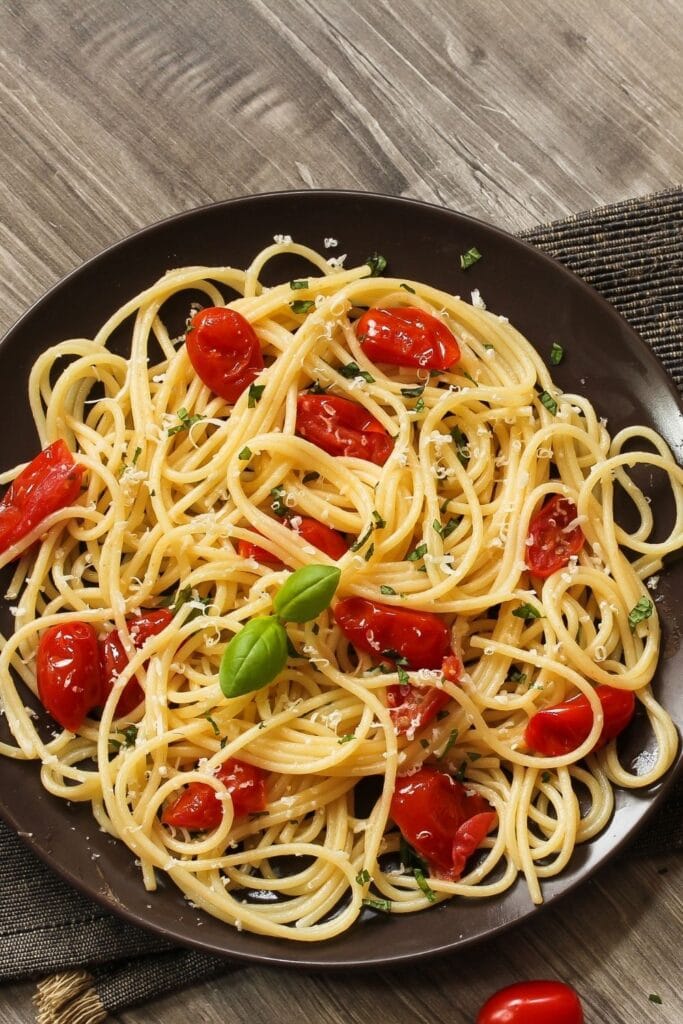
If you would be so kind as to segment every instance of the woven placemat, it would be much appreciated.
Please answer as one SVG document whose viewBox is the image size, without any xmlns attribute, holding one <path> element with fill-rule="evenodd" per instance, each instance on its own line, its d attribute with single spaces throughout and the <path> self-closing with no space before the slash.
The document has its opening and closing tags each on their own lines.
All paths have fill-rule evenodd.
<svg viewBox="0 0 683 1024">
<path fill-rule="evenodd" d="M 171 947 L 167 942 L 112 916 L 58 880 L 0 821 L 0 885 L 4 898 L 0 903 L 0 981 L 35 975 L 49 975 L 38 987 L 38 1024 L 97 1024 L 109 1014 L 183 986 L 234 970 L 235 966 L 211 955 Z M 590 283 L 625 316 L 652 348 L 682 391 L 683 387 L 683 306 L 681 285 L 683 209 L 683 189 L 675 188 L 652 196 L 620 203 L 527 231 L 521 237 L 556 258 Z M 683 786 L 677 786 L 664 809 L 651 822 L 628 851 L 628 855 L 654 855 L 683 849 Z"/>
</svg>

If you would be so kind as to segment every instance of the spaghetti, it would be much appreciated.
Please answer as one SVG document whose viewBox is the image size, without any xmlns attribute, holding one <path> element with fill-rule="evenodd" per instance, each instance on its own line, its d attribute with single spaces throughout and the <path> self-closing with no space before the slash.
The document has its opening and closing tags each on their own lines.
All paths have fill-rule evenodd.
<svg viewBox="0 0 683 1024">
<path fill-rule="evenodd" d="M 534 901 L 540 902 L 542 880 L 563 871 L 575 847 L 604 829 L 613 809 L 613 786 L 645 787 L 666 773 L 678 748 L 675 727 L 651 691 L 661 632 L 644 580 L 660 570 L 665 555 L 683 544 L 683 472 L 653 430 L 630 426 L 612 438 L 585 397 L 558 392 L 542 358 L 507 320 L 422 283 L 369 275 L 368 264 L 344 271 L 306 247 L 285 240 L 263 250 L 247 269 L 192 267 L 169 272 L 113 315 L 94 338 L 66 341 L 41 354 L 30 375 L 30 403 L 43 447 L 63 437 L 85 473 L 81 498 L 51 514 L 2 556 L 19 559 L 9 589 L 17 626 L 0 653 L 2 698 L 14 741 L 0 746 L 4 756 L 40 760 L 43 785 L 58 798 L 91 802 L 98 825 L 130 847 L 150 891 L 163 870 L 195 905 L 240 929 L 304 941 L 325 940 L 351 926 L 366 906 L 401 914 L 453 897 L 496 897 L 523 873 Z M 351 643 L 330 608 L 306 623 L 287 623 L 291 654 L 274 683 L 228 698 L 218 684 L 224 646 L 253 618 L 272 615 L 273 600 L 292 570 L 310 564 L 339 565 L 338 599 L 440 616 L 461 671 L 453 673 Z M 405 850 L 391 814 L 397 784 L 426 767 L 456 777 L 494 813 L 497 822 L 458 876 L 431 869 Z M 47 629 L 77 622 L 89 624 L 97 637 L 118 635 L 112 686 L 101 710 L 87 716 L 76 732 L 58 729 L 46 740 L 24 704 L 23 687 L 36 694 L 36 652 Z M 205 385 L 194 370 L 184 338 L 172 339 L 164 322 L 164 303 L 186 290 L 221 308 L 228 290 L 241 296 L 229 303 L 256 331 L 260 349 L 251 384 L 230 402 Z M 413 308 L 436 317 L 458 341 L 459 358 L 446 370 L 371 361 L 356 326 L 365 309 Z M 330 454 L 300 429 L 302 392 L 352 401 L 389 441 L 380 458 Z M 620 763 L 614 739 L 600 746 L 606 716 L 599 688 L 635 694 L 656 735 L 657 758 L 637 775 Z M 544 577 L 528 570 L 528 550 L 539 509 L 557 494 L 569 503 L 583 544 Z M 588 704 L 589 728 L 568 753 L 543 756 L 529 747 L 527 729 L 536 712 L 580 696 Z M 675 518 L 667 541 L 650 540 L 654 520 L 646 496 L 628 472 L 638 465 L 666 473 L 674 496 Z M 212 787 L 221 802 L 219 820 L 209 828 L 172 827 L 163 816 L 193 784 Z M 260 771 L 265 781 L 264 810 L 242 814 L 219 769 L 233 758 Z M 259 282 L 265 263 L 285 252 L 307 259 L 318 275 L 266 289 Z M 439 693 L 439 712 L 398 726 L 397 692 Z M 312 520 L 347 539 L 333 559 L 307 538 L 301 523 Z M 624 488 L 640 518 L 630 534 L 613 518 L 614 491 Z M 171 605 L 157 632 L 136 633 L 136 619 Z M 133 680 L 144 690 L 144 702 L 121 713 L 119 702 Z M 131 331 L 128 359 L 107 347 L 117 328 Z"/>
</svg>

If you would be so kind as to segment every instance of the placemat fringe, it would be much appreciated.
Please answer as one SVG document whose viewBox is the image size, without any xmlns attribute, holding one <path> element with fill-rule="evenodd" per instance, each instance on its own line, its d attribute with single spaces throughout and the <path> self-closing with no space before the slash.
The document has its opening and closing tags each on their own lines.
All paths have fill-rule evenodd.
<svg viewBox="0 0 683 1024">
<path fill-rule="evenodd" d="M 107 1013 L 94 987 L 94 977 L 86 971 L 69 971 L 54 975 L 39 983 L 33 1001 L 37 1011 L 36 1020 L 38 1024 L 99 1024 L 107 1018 Z"/>
</svg>

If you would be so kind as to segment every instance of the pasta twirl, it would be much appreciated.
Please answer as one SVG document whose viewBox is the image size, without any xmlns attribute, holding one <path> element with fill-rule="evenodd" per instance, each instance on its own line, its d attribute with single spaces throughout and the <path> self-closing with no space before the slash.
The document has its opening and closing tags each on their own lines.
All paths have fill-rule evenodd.
<svg viewBox="0 0 683 1024">
<path fill-rule="evenodd" d="M 584 396 L 558 392 L 542 358 L 507 320 L 418 282 L 368 275 L 368 265 L 342 271 L 308 248 L 287 241 L 264 249 L 248 269 L 193 267 L 171 271 L 113 315 L 94 339 L 67 340 L 42 354 L 30 374 L 30 403 L 43 446 L 63 437 L 86 472 L 79 504 L 46 519 L 17 563 L 9 592 L 17 626 L 0 653 L 1 693 L 14 741 L 0 747 L 6 756 L 39 760 L 45 788 L 65 799 L 91 802 L 97 824 L 129 846 L 151 891 L 164 871 L 193 903 L 237 928 L 304 941 L 326 940 L 351 926 L 366 904 L 400 914 L 451 898 L 496 897 L 523 873 L 533 901 L 540 902 L 542 880 L 563 871 L 576 845 L 601 832 L 611 816 L 614 786 L 645 786 L 665 774 L 678 749 L 675 727 L 649 687 L 659 658 L 659 624 L 644 582 L 683 541 L 683 473 L 652 429 L 631 427 L 612 437 Z M 441 615 L 464 672 L 454 681 L 438 667 L 412 668 L 352 646 L 330 609 L 311 622 L 287 625 L 292 649 L 286 667 L 271 685 L 228 700 L 218 685 L 219 664 L 226 644 L 251 618 L 271 614 L 274 596 L 294 568 L 333 561 L 303 534 L 308 518 L 343 535 L 338 596 Z M 396 782 L 425 764 L 447 771 L 496 810 L 497 823 L 457 880 L 410 866 L 389 812 Z M 36 652 L 41 634 L 54 625 L 88 622 L 100 637 L 117 630 L 123 652 L 117 677 L 100 713 L 89 716 L 76 734 L 57 728 L 46 741 L 24 705 L 26 686 L 36 694 Z M 183 339 L 168 336 L 163 304 L 180 293 L 204 293 L 206 306 L 223 306 L 227 289 L 241 296 L 229 304 L 255 328 L 265 365 L 232 405 L 204 385 L 193 368 Z M 409 307 L 435 314 L 457 337 L 461 357 L 446 371 L 370 362 L 354 324 L 365 308 Z M 332 456 L 296 429 L 302 391 L 352 400 L 389 438 L 383 464 L 359 456 Z M 599 686 L 634 692 L 657 738 L 657 759 L 637 776 L 620 763 L 614 740 L 594 750 L 604 722 Z M 544 579 L 527 570 L 530 522 L 553 494 L 572 501 L 585 544 Z M 584 694 L 592 716 L 588 733 L 570 753 L 543 757 L 525 745 L 526 724 L 538 710 Z M 223 806 L 217 827 L 193 831 L 164 824 L 161 814 L 190 783 L 212 786 Z M 265 810 L 241 815 L 216 770 L 232 757 L 262 770 L 266 778 Z M 628 472 L 639 465 L 667 474 L 676 509 L 668 540 L 655 542 L 649 501 Z M 440 690 L 439 714 L 398 731 L 389 697 L 393 687 Z M 259 282 L 265 263 L 286 251 L 308 259 L 315 276 L 266 289 Z M 143 643 L 135 632 L 135 618 L 171 604 L 173 613 Z M 614 520 L 613 500 L 625 488 L 640 520 L 630 534 Z M 144 702 L 117 719 L 117 702 L 133 678 L 144 691 Z M 107 343 L 121 325 L 130 332 L 130 356 L 115 355 Z"/>
</svg>

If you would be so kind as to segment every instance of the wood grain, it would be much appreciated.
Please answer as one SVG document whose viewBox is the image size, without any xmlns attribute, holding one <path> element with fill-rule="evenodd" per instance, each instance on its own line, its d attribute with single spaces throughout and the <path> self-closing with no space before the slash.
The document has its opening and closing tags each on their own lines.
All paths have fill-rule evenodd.
<svg viewBox="0 0 683 1024">
<path fill-rule="evenodd" d="M 5 330 L 36 297 L 82 261 L 138 227 L 192 206 L 245 193 L 303 187 L 344 187 L 410 196 L 446 205 L 515 230 L 592 206 L 656 190 L 683 179 L 681 9 L 676 0 L 567 0 L 562 5 L 535 0 L 433 0 L 427 5 L 409 0 L 304 3 L 299 0 L 162 0 L 142 4 L 127 0 L 74 4 L 64 0 L 5 0 L 0 7 L 0 173 L 1 331 Z M 120 1024 L 185 1024 L 188 1018 L 207 1024 L 370 1021 L 466 1024 L 492 989 L 521 977 L 559 976 L 581 988 L 589 1022 L 679 1024 L 683 1011 L 676 987 L 683 920 L 680 860 L 663 858 L 659 862 L 620 861 L 532 923 L 461 955 L 395 973 L 316 975 L 247 967 L 226 978 L 120 1015 Z M 25 1024 L 33 1019 L 31 984 L 0 989 L 0 1024 Z M 650 992 L 662 996 L 661 1007 L 647 1000 Z"/>
</svg>

